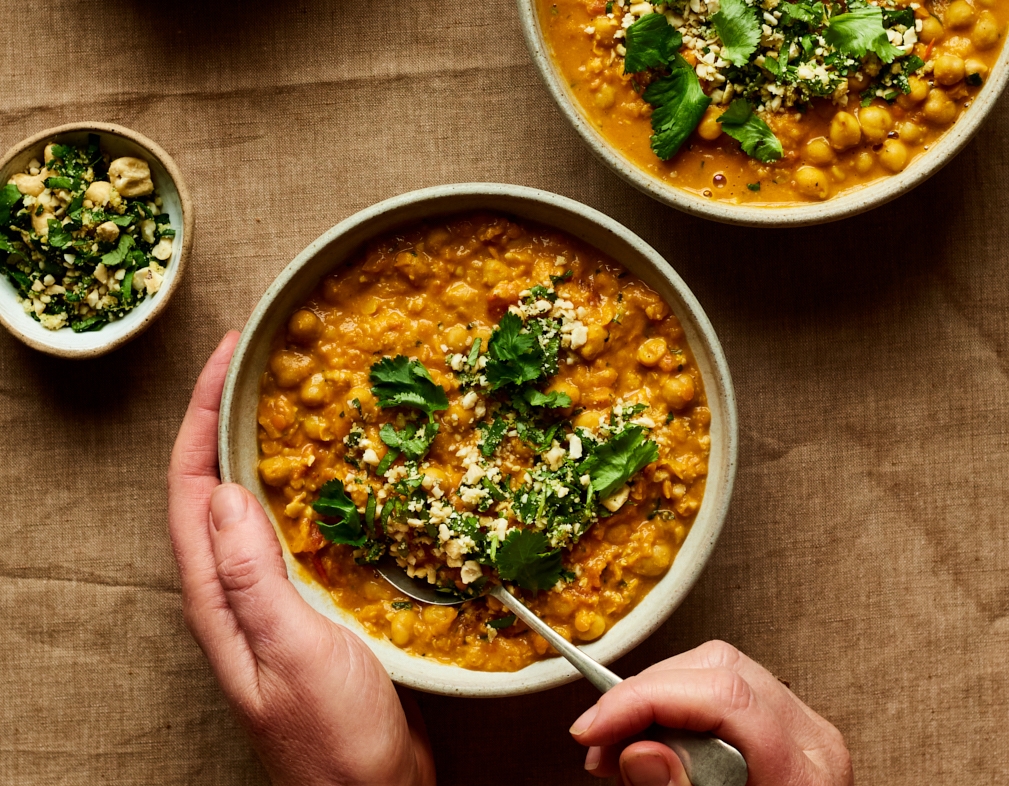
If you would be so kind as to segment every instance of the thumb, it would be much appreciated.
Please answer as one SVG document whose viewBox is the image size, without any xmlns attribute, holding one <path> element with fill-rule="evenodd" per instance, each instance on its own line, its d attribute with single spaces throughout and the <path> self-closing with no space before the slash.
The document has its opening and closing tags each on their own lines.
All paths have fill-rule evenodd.
<svg viewBox="0 0 1009 786">
<path fill-rule="evenodd" d="M 259 660 L 276 659 L 297 646 L 295 640 L 313 627 L 312 623 L 315 613 L 301 597 L 289 580 L 279 541 L 268 517 L 256 498 L 241 486 L 231 483 L 216 486 L 210 501 L 211 536 L 218 577 L 229 605 L 253 652 Z"/>
<path fill-rule="evenodd" d="M 620 771 L 624 782 L 630 786 L 691 786 L 681 761 L 671 749 L 660 743 L 647 741 L 633 744 L 624 750 L 620 757 Z"/>
</svg>

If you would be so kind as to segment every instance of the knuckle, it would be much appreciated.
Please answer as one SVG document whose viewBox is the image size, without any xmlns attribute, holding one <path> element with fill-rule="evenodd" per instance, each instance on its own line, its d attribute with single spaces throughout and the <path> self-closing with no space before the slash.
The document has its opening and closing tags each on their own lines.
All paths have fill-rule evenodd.
<svg viewBox="0 0 1009 786">
<path fill-rule="evenodd" d="M 736 647 L 722 640 L 713 640 L 701 645 L 698 649 L 707 663 L 713 667 L 734 668 L 740 661 L 742 654 Z"/>
<path fill-rule="evenodd" d="M 724 668 L 713 670 L 713 689 L 714 699 L 717 705 L 722 708 L 724 715 L 746 712 L 751 707 L 754 697 L 750 685 L 737 672 Z"/>
</svg>

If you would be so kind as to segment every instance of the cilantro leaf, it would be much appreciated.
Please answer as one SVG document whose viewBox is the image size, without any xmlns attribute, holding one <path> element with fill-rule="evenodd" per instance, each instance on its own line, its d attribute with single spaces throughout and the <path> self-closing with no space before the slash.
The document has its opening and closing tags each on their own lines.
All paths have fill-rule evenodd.
<svg viewBox="0 0 1009 786">
<path fill-rule="evenodd" d="M 49 219 L 47 223 L 48 229 L 48 234 L 47 239 L 50 246 L 57 248 L 64 248 L 72 242 L 73 238 L 70 232 L 65 230 L 61 222 L 55 219 Z"/>
<path fill-rule="evenodd" d="M 439 430 L 438 423 L 429 422 L 419 429 L 412 425 L 406 425 L 402 431 L 398 431 L 389 423 L 383 424 L 379 435 L 383 442 L 392 449 L 403 453 L 407 459 L 419 461 L 425 456 Z"/>
<path fill-rule="evenodd" d="M 487 621 L 487 626 L 496 630 L 500 630 L 511 626 L 516 621 L 516 617 L 513 613 L 497 619 Z"/>
<path fill-rule="evenodd" d="M 744 66 L 760 44 L 761 36 L 761 26 L 754 8 L 746 4 L 745 0 L 722 0 L 719 11 L 710 18 L 723 44 L 721 57 L 739 67 Z"/>
<path fill-rule="evenodd" d="M 913 74 L 922 68 L 925 64 L 923 60 L 916 55 L 912 55 L 902 60 L 900 64 L 901 68 L 901 72 L 905 75 Z"/>
<path fill-rule="evenodd" d="M 534 591 L 547 590 L 554 586 L 561 577 L 562 569 L 562 559 L 559 548 L 551 550 L 545 533 L 531 530 L 513 529 L 498 547 L 496 553 L 496 567 L 501 578 L 516 583 L 522 588 Z"/>
<path fill-rule="evenodd" d="M 651 148 L 661 160 L 666 160 L 673 156 L 697 126 L 711 101 L 710 97 L 704 94 L 696 74 L 692 68 L 673 68 L 672 73 L 651 83 L 643 93 L 643 99 L 655 107 L 651 120 L 653 135 L 651 139 Z"/>
<path fill-rule="evenodd" d="M 626 31 L 626 52 L 624 62 L 624 73 L 636 73 L 649 68 L 659 68 L 668 65 L 676 56 L 682 44 L 682 34 L 671 25 L 663 14 L 649 13 L 636 20 Z"/>
<path fill-rule="evenodd" d="M 560 391 L 552 391 L 548 393 L 544 393 L 532 388 L 523 391 L 523 399 L 531 406 L 537 407 L 560 408 L 569 407 L 572 401 L 569 395 Z"/>
<path fill-rule="evenodd" d="M 811 4 L 803 2 L 797 3 L 785 2 L 778 7 L 782 14 L 781 24 L 786 24 L 792 21 L 799 21 L 811 26 L 819 25 L 823 20 L 824 10 L 824 6 L 822 2 L 818 2 Z"/>
<path fill-rule="evenodd" d="M 587 458 L 580 464 L 579 471 L 590 475 L 592 487 L 603 500 L 616 491 L 641 469 L 658 458 L 658 448 L 655 442 L 645 439 L 642 427 L 635 425 L 626 428 L 609 440 L 594 447 Z"/>
<path fill-rule="evenodd" d="M 765 163 L 776 161 L 782 157 L 783 151 L 781 144 L 766 123 L 755 114 L 751 105 L 745 99 L 739 98 L 732 101 L 728 109 L 717 118 L 726 134 L 740 142 L 744 152 Z"/>
<path fill-rule="evenodd" d="M 890 44 L 883 23 L 882 10 L 877 6 L 868 5 L 832 17 L 823 33 L 826 42 L 842 52 L 857 57 L 864 57 L 868 51 L 874 52 L 884 63 L 891 63 L 895 58 L 905 54 L 902 50 Z"/>
<path fill-rule="evenodd" d="M 120 236 L 117 248 L 103 255 L 100 261 L 107 267 L 112 267 L 120 265 L 126 259 L 128 252 L 132 249 L 135 244 L 133 237 L 125 233 Z"/>
<path fill-rule="evenodd" d="M 0 225 L 6 226 L 10 221 L 10 215 L 12 207 L 23 197 L 15 184 L 8 184 L 0 190 Z"/>
<path fill-rule="evenodd" d="M 542 358 L 535 337 L 529 333 L 520 333 L 524 322 L 515 314 L 508 312 L 502 318 L 488 343 L 488 361 L 484 372 L 493 391 L 509 384 L 521 385 L 526 382 L 537 380 L 542 371 Z"/>
<path fill-rule="evenodd" d="M 434 382 L 425 366 L 418 361 L 400 355 L 394 358 L 385 357 L 371 367 L 370 376 L 372 391 L 381 407 L 406 406 L 425 412 L 431 420 L 434 412 L 448 409 L 448 402 L 445 390 Z"/>
<path fill-rule="evenodd" d="M 312 505 L 313 510 L 323 516 L 341 519 L 335 525 L 322 521 L 316 522 L 324 537 L 331 542 L 359 547 L 364 544 L 367 537 L 362 527 L 360 515 L 354 502 L 346 493 L 342 481 L 335 479 L 324 484 L 320 489 L 320 496 Z"/>
<path fill-rule="evenodd" d="M 73 179 L 68 177 L 51 177 L 45 178 L 44 183 L 45 187 L 51 189 L 60 189 L 71 190 L 73 187 Z"/>
<path fill-rule="evenodd" d="M 477 427 L 482 431 L 482 439 L 480 447 L 481 453 L 484 457 L 490 457 L 496 451 L 502 440 L 508 427 L 508 423 L 503 417 L 497 417 L 489 424 L 481 424 Z"/>
</svg>

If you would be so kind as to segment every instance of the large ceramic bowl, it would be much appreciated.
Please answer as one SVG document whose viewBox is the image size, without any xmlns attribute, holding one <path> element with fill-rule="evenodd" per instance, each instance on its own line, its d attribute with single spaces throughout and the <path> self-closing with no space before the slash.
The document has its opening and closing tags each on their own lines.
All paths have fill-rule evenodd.
<svg viewBox="0 0 1009 786">
<path fill-rule="evenodd" d="M 1001 95 L 1009 78 L 1009 46 L 1004 46 L 985 84 L 968 109 L 932 147 L 914 159 L 901 173 L 888 176 L 821 202 L 762 206 L 736 205 L 710 200 L 673 186 L 644 171 L 621 153 L 588 121 L 554 61 L 549 42 L 545 38 L 537 9 L 537 0 L 517 0 L 520 19 L 531 56 L 559 108 L 597 157 L 626 181 L 652 198 L 689 213 L 721 222 L 741 225 L 786 227 L 825 223 L 856 215 L 883 204 L 909 191 L 930 177 L 951 161 L 975 134 Z"/>
<path fill-rule="evenodd" d="M 668 618 L 692 588 L 714 547 L 728 509 L 735 470 L 737 447 L 736 411 L 729 372 L 717 338 L 703 310 L 680 277 L 660 255 L 629 230 L 599 212 L 567 198 L 534 189 L 499 184 L 460 184 L 415 191 L 380 203 L 353 216 L 326 232 L 295 258 L 266 291 L 247 323 L 230 365 L 222 402 L 219 437 L 221 470 L 224 480 L 238 482 L 254 493 L 270 509 L 258 476 L 257 409 L 261 378 L 266 368 L 272 337 L 326 276 L 373 238 L 408 222 L 477 209 L 500 211 L 557 228 L 579 238 L 615 259 L 659 292 L 680 319 L 702 375 L 712 415 L 710 464 L 705 496 L 696 520 L 670 570 L 640 604 L 602 637 L 584 647 L 587 653 L 607 664 L 639 644 Z M 304 598 L 320 612 L 358 632 L 397 682 L 426 692 L 475 697 L 516 695 L 545 689 L 576 679 L 576 670 L 559 658 L 540 661 L 514 673 L 471 671 L 409 655 L 387 641 L 372 637 L 351 615 L 336 606 L 328 592 L 294 560 L 278 529 L 290 577 Z"/>
<path fill-rule="evenodd" d="M 95 331 L 75 333 L 68 327 L 55 331 L 46 329 L 24 312 L 14 287 L 5 275 L 0 275 L 0 322 L 14 335 L 33 348 L 56 356 L 80 359 L 99 356 L 115 349 L 143 332 L 165 308 L 182 277 L 192 244 L 194 223 L 192 203 L 178 167 L 169 155 L 158 145 L 137 132 L 113 124 L 97 123 L 74 123 L 43 131 L 15 145 L 0 160 L 0 185 L 7 183 L 11 175 L 22 172 L 33 158 L 42 161 L 45 144 L 54 141 L 64 144 L 86 144 L 89 134 L 98 134 L 102 149 L 115 157 L 131 155 L 148 161 L 156 190 L 163 200 L 163 211 L 169 215 L 176 233 L 172 256 L 167 263 L 163 283 L 158 291 L 120 319 L 112 322 Z"/>
</svg>

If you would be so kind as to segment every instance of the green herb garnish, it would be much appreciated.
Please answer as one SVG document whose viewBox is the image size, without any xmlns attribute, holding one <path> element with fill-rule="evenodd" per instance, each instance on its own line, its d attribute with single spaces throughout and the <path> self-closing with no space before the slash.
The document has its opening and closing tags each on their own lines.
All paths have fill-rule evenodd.
<svg viewBox="0 0 1009 786">
<path fill-rule="evenodd" d="M 404 406 L 420 410 L 428 415 L 429 420 L 433 420 L 434 412 L 448 409 L 448 402 L 445 390 L 434 382 L 425 366 L 418 361 L 400 355 L 394 358 L 385 357 L 372 366 L 370 376 L 373 392 L 382 408 L 397 406 Z"/>
</svg>

